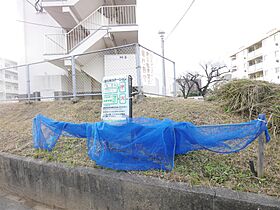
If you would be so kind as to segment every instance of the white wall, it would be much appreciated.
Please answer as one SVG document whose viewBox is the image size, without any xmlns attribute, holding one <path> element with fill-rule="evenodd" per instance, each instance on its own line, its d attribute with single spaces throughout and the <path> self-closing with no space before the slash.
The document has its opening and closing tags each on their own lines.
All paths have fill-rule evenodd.
<svg viewBox="0 0 280 210">
<path fill-rule="evenodd" d="M 244 50 L 236 54 L 236 60 L 232 61 L 232 66 L 236 66 L 238 70 L 232 73 L 232 78 L 234 79 L 239 78 L 241 79 L 248 78 L 248 72 L 247 55 L 248 57 L 247 49 Z"/>
<path fill-rule="evenodd" d="M 271 82 L 278 83 L 280 83 L 280 72 L 275 72 L 277 71 L 276 68 L 280 68 L 280 54 L 279 56 L 280 50 L 280 46 L 279 48 L 280 43 L 279 34 L 275 41 L 274 35 L 273 35 L 264 40 L 263 41 L 263 53 L 264 59 L 263 63 L 264 69 L 264 80 Z M 278 47 L 276 44 L 274 43 L 278 43 Z M 276 62 L 277 59 L 279 62 Z M 278 50 L 278 54 L 277 52 Z"/>
<path fill-rule="evenodd" d="M 27 22 L 40 24 L 44 25 L 53 26 L 51 27 L 39 26 L 34 24 L 24 23 L 24 29 L 25 35 L 24 39 L 25 49 L 25 63 L 31 63 L 40 61 L 44 61 L 45 39 L 44 41 L 45 34 L 52 34 L 62 33 L 63 31 L 57 23 L 46 13 L 38 13 L 32 5 L 25 1 L 21 1 L 22 11 L 22 18 Z M 46 75 L 48 76 L 53 75 L 63 75 L 67 74 L 64 70 L 50 63 L 46 62 L 41 64 L 31 65 L 29 66 L 30 72 L 30 77 L 31 93 L 39 88 L 39 86 L 43 84 L 44 81 L 39 80 L 44 78 L 39 76 Z M 27 94 L 27 85 L 26 68 L 22 67 L 18 69 L 19 75 L 19 94 Z"/>
<path fill-rule="evenodd" d="M 34 80 L 32 92 L 40 92 L 41 96 L 41 97 L 45 97 L 54 96 L 54 92 L 59 90 L 62 91 L 68 91 L 64 88 L 67 87 L 65 84 L 62 84 L 62 76 L 58 75 L 40 75 L 38 76 L 34 76 Z"/>
<path fill-rule="evenodd" d="M 60 28 L 59 24 L 46 13 L 38 13 L 30 4 L 25 1 L 24 2 L 24 18 L 26 22 L 29 22 L 36 23 L 44 25 L 51 26 L 52 27 L 40 26 L 26 23 L 24 24 L 26 37 L 25 35 L 26 58 L 26 62 L 29 63 L 36 62 L 44 59 L 44 40 L 45 34 L 58 34 L 63 32 L 63 29 Z"/>
</svg>

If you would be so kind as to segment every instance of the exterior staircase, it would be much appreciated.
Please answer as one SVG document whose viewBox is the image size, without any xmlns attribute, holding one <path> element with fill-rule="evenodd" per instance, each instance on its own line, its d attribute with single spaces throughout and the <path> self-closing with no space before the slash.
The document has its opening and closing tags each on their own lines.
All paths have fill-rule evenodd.
<svg viewBox="0 0 280 210">
<path fill-rule="evenodd" d="M 64 33 L 58 34 L 45 34 L 45 55 L 64 55 L 72 53 L 76 49 L 84 43 L 87 39 L 91 38 L 91 45 L 103 37 L 109 32 L 114 31 L 114 27 L 127 26 L 131 26 L 136 25 L 136 5 L 114 5 L 110 6 L 101 6 L 93 12 L 91 14 L 69 31 Z M 82 47 L 83 51 L 80 50 L 80 53 L 83 53 L 87 47 Z"/>
</svg>

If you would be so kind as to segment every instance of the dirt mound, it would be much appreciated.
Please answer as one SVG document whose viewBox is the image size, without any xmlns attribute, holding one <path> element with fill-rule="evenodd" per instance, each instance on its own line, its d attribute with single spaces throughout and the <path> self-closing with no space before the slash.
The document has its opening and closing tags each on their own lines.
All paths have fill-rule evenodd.
<svg viewBox="0 0 280 210">
<path fill-rule="evenodd" d="M 18 103 L 6 104 L 0 104 L 0 151 L 41 159 L 46 161 L 59 162 L 67 165 L 70 167 L 80 166 L 91 167 L 97 167 L 94 162 L 89 159 L 87 153 L 87 145 L 85 139 L 77 139 L 66 137 L 59 139 L 58 143 L 53 151 L 49 152 L 33 149 L 32 136 L 32 119 L 36 114 L 41 113 L 51 118 L 58 120 L 78 123 L 83 122 L 91 122 L 100 121 L 101 101 L 94 101 L 83 101 L 73 104 L 70 101 L 38 102 L 31 104 Z M 176 156 L 175 161 L 175 169 L 169 172 L 155 170 L 142 172 L 127 172 L 133 174 L 142 174 L 180 182 L 186 182 L 192 185 L 219 186 L 243 191 L 260 192 L 276 196 L 280 196 L 280 177 L 279 173 L 280 163 L 280 141 L 274 138 L 266 147 L 265 156 L 265 178 L 259 179 L 253 176 L 249 168 L 248 161 L 253 159 L 256 163 L 256 142 L 237 154 L 223 155 L 214 153 L 207 151 L 197 151 L 183 155 Z M 142 101 L 133 103 L 133 117 L 149 117 L 161 119 L 165 118 L 169 118 L 176 121 L 188 121 L 198 125 L 207 124 L 214 124 L 235 123 L 247 121 L 237 115 L 229 113 L 225 113 L 223 108 L 218 103 L 205 101 L 176 98 L 151 98 L 147 97 Z"/>
</svg>

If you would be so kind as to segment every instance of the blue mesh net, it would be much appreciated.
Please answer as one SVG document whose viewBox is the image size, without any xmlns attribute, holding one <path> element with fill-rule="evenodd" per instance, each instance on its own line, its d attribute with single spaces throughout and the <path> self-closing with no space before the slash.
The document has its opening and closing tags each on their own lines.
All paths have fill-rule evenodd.
<svg viewBox="0 0 280 210">
<path fill-rule="evenodd" d="M 56 144 L 60 136 L 68 136 L 87 139 L 88 155 L 93 160 L 99 165 L 105 167 L 118 170 L 147 170 L 151 169 L 172 170 L 174 166 L 174 158 L 176 154 L 185 154 L 191 151 L 204 149 L 220 153 L 230 153 L 237 152 L 246 147 L 258 137 L 261 133 L 265 132 L 266 142 L 270 140 L 266 124 L 264 115 L 259 115 L 259 119 L 244 123 L 235 124 L 200 126 L 196 126 L 188 122 L 175 122 L 169 119 L 161 120 L 146 118 L 135 118 L 124 121 L 110 122 L 111 123 L 102 122 L 77 124 L 66 122 L 55 121 L 42 115 L 37 115 L 33 121 L 33 135 L 34 147 L 38 149 L 52 150 Z"/>
</svg>

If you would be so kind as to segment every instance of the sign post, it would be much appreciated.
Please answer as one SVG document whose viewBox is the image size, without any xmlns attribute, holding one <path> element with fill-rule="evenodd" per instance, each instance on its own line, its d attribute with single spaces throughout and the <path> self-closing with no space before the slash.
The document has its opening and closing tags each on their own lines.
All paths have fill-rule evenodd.
<svg viewBox="0 0 280 210">
<path fill-rule="evenodd" d="M 132 89 L 132 77 L 130 76 L 108 76 L 110 77 L 105 77 L 103 78 L 102 87 L 102 107 L 101 118 L 103 121 L 107 121 L 124 120 L 132 117 L 132 99 L 131 95 Z"/>
<path fill-rule="evenodd" d="M 264 133 L 263 133 L 261 134 L 260 135 L 258 141 L 258 156 L 257 173 L 258 177 L 262 178 L 264 175 Z"/>
</svg>

